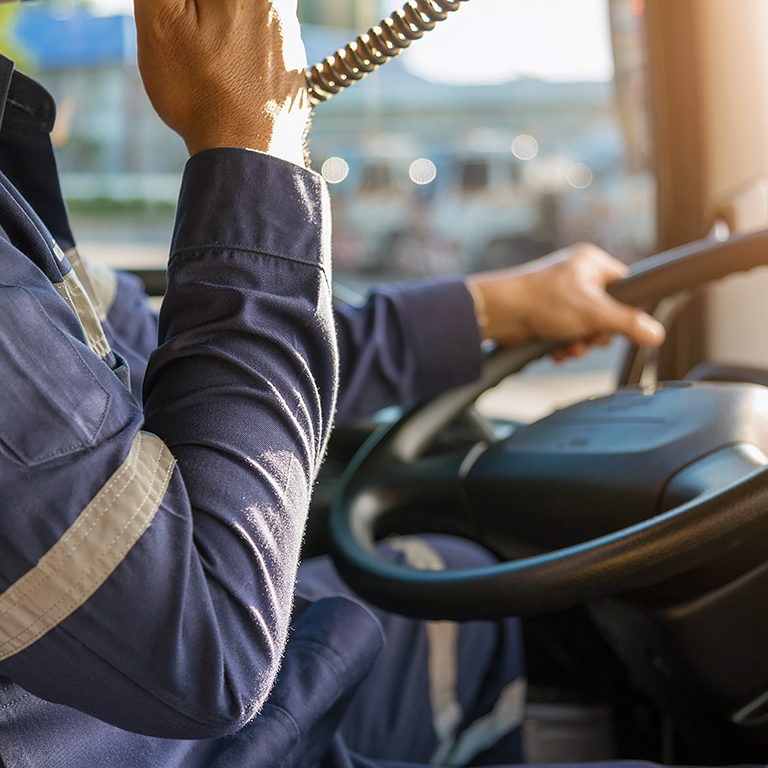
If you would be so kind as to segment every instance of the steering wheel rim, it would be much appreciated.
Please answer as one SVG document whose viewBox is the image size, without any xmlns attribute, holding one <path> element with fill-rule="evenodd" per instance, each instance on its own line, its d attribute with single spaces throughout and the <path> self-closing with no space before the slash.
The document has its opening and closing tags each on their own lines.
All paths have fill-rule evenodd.
<svg viewBox="0 0 768 768">
<path fill-rule="evenodd" d="M 393 494 L 379 482 L 382 475 L 419 475 L 423 452 L 440 430 L 487 389 L 559 345 L 555 343 L 537 342 L 499 351 L 490 357 L 479 380 L 446 393 L 407 412 L 397 423 L 379 430 L 366 443 L 343 474 L 330 515 L 332 555 L 339 572 L 355 592 L 379 607 L 406 615 L 433 620 L 494 620 L 509 616 L 557 610 L 656 583 L 700 565 L 726 549 L 744 541 L 755 525 L 768 520 L 768 468 L 760 469 L 727 486 L 627 528 L 573 546 L 473 570 L 421 571 L 379 558 L 374 547 L 375 525 L 392 510 Z M 723 241 L 705 239 L 649 258 L 633 269 L 628 277 L 610 286 L 610 292 L 619 300 L 650 308 L 667 295 L 695 288 L 730 274 L 768 263 L 768 230 Z M 454 469 L 461 475 L 484 448 L 478 443 Z"/>
</svg>

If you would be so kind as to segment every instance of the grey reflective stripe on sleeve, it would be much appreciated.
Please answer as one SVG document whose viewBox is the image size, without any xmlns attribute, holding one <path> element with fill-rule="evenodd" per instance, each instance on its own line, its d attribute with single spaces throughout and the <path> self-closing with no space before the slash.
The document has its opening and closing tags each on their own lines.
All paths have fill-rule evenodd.
<svg viewBox="0 0 768 768">
<path fill-rule="evenodd" d="M 91 261 L 86 262 L 82 260 L 75 247 L 68 252 L 69 261 L 82 283 L 91 300 L 99 320 L 103 322 L 107 317 L 113 305 L 117 295 L 118 281 L 115 270 L 107 266 Z"/>
<path fill-rule="evenodd" d="M 135 438 L 127 458 L 79 515 L 59 540 L 40 560 L 35 566 L 0 595 L 0 661 L 26 648 L 57 625 L 87 601 L 122 561 L 150 524 L 155 515 L 166 492 L 176 461 L 160 439 L 149 433 L 140 432 Z"/>
<path fill-rule="evenodd" d="M 102 322 L 106 319 L 116 299 L 118 286 L 117 272 L 109 267 L 90 262 L 84 265 L 84 270 L 90 280 L 93 292 L 92 300 L 98 316 Z"/>
<path fill-rule="evenodd" d="M 106 316 L 102 317 L 99 310 L 98 301 L 95 291 L 78 250 L 77 247 L 74 246 L 66 251 L 65 255 L 72 269 L 76 274 L 89 298 L 100 321 L 103 321 Z"/>
<path fill-rule="evenodd" d="M 73 269 L 66 274 L 61 283 L 54 283 L 54 287 L 62 298 L 66 301 L 78 317 L 84 332 L 87 344 L 95 354 L 101 358 L 107 357 L 111 350 L 105 335 L 102 326 L 91 301 L 82 284 Z"/>
<path fill-rule="evenodd" d="M 430 760 L 430 764 L 442 764 L 454 745 L 457 730 L 463 717 L 463 710 L 457 696 L 458 656 L 458 624 L 449 621 L 425 622 L 428 645 L 428 669 L 429 695 L 432 712 L 432 724 L 437 740 L 437 745 Z M 402 553 L 410 567 L 422 570 L 445 570 L 445 562 L 439 553 L 421 538 L 404 536 L 388 538 L 386 543 L 394 550 Z"/>
</svg>

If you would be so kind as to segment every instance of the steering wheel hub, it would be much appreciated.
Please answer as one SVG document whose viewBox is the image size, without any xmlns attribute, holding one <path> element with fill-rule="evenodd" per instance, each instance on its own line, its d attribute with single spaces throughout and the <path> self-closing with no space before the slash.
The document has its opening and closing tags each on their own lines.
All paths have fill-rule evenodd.
<svg viewBox="0 0 768 768">
<path fill-rule="evenodd" d="M 463 495 L 472 509 L 472 517 L 477 523 L 476 537 L 504 559 L 574 545 L 646 520 L 710 491 L 714 491 L 768 463 L 768 388 L 746 384 L 709 384 L 672 381 L 648 394 L 635 387 L 623 388 L 611 396 L 585 401 L 521 428 L 505 440 L 480 453 L 462 481 Z"/>
<path fill-rule="evenodd" d="M 424 619 L 493 619 L 559 609 L 658 584 L 717 560 L 768 529 L 768 451 L 765 390 L 755 385 L 666 385 L 651 396 L 635 389 L 566 410 L 485 451 L 480 447 L 467 456 L 434 457 L 424 453 L 437 434 L 484 391 L 553 348 L 553 343 L 537 343 L 502 351 L 489 359 L 480 380 L 416 408 L 365 445 L 343 476 L 329 521 L 338 571 L 358 593 L 380 607 Z M 614 297 L 641 307 L 654 307 L 662 298 L 768 262 L 768 230 L 722 241 L 702 240 L 645 260 L 628 277 L 609 286 Z M 376 557 L 375 538 L 391 530 L 409 533 L 420 530 L 453 532 L 483 542 L 507 560 L 487 568 L 463 571 L 416 571 Z"/>
</svg>

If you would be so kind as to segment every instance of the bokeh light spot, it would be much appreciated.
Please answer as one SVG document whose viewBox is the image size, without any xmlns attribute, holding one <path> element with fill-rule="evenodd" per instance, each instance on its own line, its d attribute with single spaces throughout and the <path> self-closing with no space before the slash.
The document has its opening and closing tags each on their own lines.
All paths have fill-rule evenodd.
<svg viewBox="0 0 768 768">
<path fill-rule="evenodd" d="M 529 135 L 522 134 L 516 137 L 512 143 L 511 150 L 514 155 L 519 159 L 524 160 L 532 160 L 537 156 L 539 148 L 536 139 Z"/>
<path fill-rule="evenodd" d="M 330 184 L 337 184 L 343 181 L 348 176 L 349 170 L 349 165 L 343 158 L 337 157 L 331 157 L 324 162 L 321 168 L 321 174 L 326 181 Z"/>
<path fill-rule="evenodd" d="M 582 163 L 575 163 L 569 167 L 566 176 L 568 183 L 573 187 L 577 189 L 585 189 L 591 185 L 593 180 L 593 173 L 590 167 Z"/>
<path fill-rule="evenodd" d="M 425 185 L 431 183 L 436 178 L 437 172 L 435 164 L 427 158 L 421 158 L 416 160 L 410 165 L 409 172 L 409 176 L 412 181 L 419 185 Z"/>
</svg>

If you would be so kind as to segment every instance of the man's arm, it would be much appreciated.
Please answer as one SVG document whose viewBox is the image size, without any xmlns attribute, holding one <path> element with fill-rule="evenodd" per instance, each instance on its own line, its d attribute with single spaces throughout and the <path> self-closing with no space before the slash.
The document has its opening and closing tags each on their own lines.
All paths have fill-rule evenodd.
<svg viewBox="0 0 768 768">
<path fill-rule="evenodd" d="M 615 300 L 606 291 L 607 285 L 627 275 L 628 267 L 593 244 L 583 243 L 568 247 L 519 267 L 477 274 L 468 278 L 467 285 L 473 296 L 483 339 L 507 346 L 538 339 L 565 342 L 566 346 L 555 355 L 556 359 L 583 354 L 590 343 L 607 343 L 613 333 L 623 334 L 638 346 L 658 346 L 665 338 L 665 328 L 655 319 L 643 311 Z"/>
<path fill-rule="evenodd" d="M 664 328 L 647 314 L 613 300 L 605 290 L 606 286 L 626 274 L 626 267 L 593 245 L 577 245 L 520 267 L 468 276 L 466 283 L 459 280 L 405 283 L 374 291 L 364 307 L 338 307 L 336 314 L 340 352 L 339 422 L 365 415 L 385 406 L 421 400 L 478 377 L 481 363 L 480 341 L 487 340 L 503 345 L 521 344 L 538 338 L 564 342 L 564 347 L 552 354 L 558 359 L 584 353 L 590 343 L 606 343 L 613 333 L 623 333 L 636 344 L 656 346 L 664 339 Z"/>
<path fill-rule="evenodd" d="M 376 289 L 362 308 L 339 304 L 335 309 L 340 358 L 340 382 L 337 421 L 341 423 L 394 404 L 402 404 L 428 398 L 446 389 L 472 380 L 479 375 L 481 362 L 480 337 L 471 298 L 463 282 L 458 279 L 406 283 Z"/>
<path fill-rule="evenodd" d="M 232 733 L 254 716 L 270 691 L 285 645 L 297 560 L 310 493 L 335 411 L 336 353 L 328 274 L 327 204 L 321 178 L 291 163 L 242 148 L 245 145 L 301 158 L 301 131 L 272 136 L 281 121 L 285 83 L 296 80 L 282 61 L 269 58 L 275 50 L 283 51 L 285 28 L 293 22 L 275 3 L 197 2 L 194 32 L 177 29 L 181 13 L 192 5 L 154 0 L 136 8 L 144 66 L 154 55 L 158 66 L 180 67 L 173 46 L 209 40 L 206 22 L 229 42 L 245 29 L 244 47 L 259 62 L 259 44 L 267 46 L 269 66 L 283 66 L 247 95 L 258 130 L 238 137 L 236 125 L 219 137 L 230 107 L 226 90 L 207 79 L 210 71 L 193 80 L 198 97 L 220 107 L 211 133 L 200 130 L 206 111 L 198 111 L 190 146 L 199 150 L 186 166 L 170 263 L 167 299 L 160 320 L 160 345 L 149 363 L 144 414 L 107 366 L 85 346 L 86 337 L 68 306 L 33 262 L 33 255 L 50 260 L 45 239 L 18 215 L 10 189 L 5 211 L 13 233 L 3 239 L 5 265 L 1 348 L 6 398 L 0 415 L 0 673 L 44 699 L 67 704 L 118 726 L 157 736 L 194 739 Z M 236 146 L 204 150 L 204 137 Z M 243 85 L 259 71 L 248 59 Z M 162 82 L 155 82 L 154 98 L 162 101 Z M 179 81 L 166 81 L 177 97 Z"/>
<path fill-rule="evenodd" d="M 299 548 L 310 493 L 332 418 L 336 367 L 325 252 L 322 246 L 322 183 L 315 175 L 279 160 L 243 150 L 217 150 L 195 155 L 186 169 L 165 308 L 161 320 L 162 343 L 148 369 L 146 419 L 109 369 L 87 355 L 54 291 L 19 280 L 24 307 L 38 301 L 45 314 L 26 321 L 25 380 L 50 385 L 42 405 L 0 425 L 4 443 L 17 445 L 28 434 L 45 445 L 22 441 L 15 460 L 2 455 L 1 577 L 5 587 L 0 672 L 38 696 L 73 706 L 123 728 L 169 737 L 201 738 L 234 731 L 255 714 L 271 687 L 286 639 Z M 253 217 L 253 234 L 245 241 L 219 206 L 231 207 L 236 196 L 243 224 Z M 74 586 L 48 605 L 36 585 L 50 582 L 54 590 L 70 578 Z M 135 524 L 147 526 L 135 541 L 121 533 Z M 32 356 L 31 346 L 48 352 L 46 361 Z M 80 435 L 81 446 L 63 438 Z"/>
</svg>

